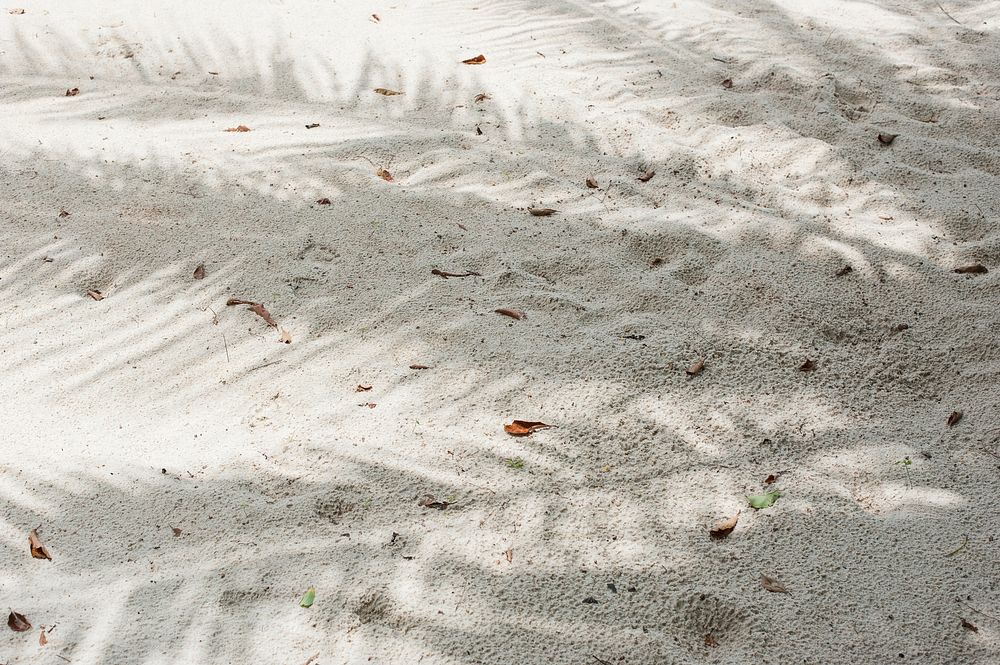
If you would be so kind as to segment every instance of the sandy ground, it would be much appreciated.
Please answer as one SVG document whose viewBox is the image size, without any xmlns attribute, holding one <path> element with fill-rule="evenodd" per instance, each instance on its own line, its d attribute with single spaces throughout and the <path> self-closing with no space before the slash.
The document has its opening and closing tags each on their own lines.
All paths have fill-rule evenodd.
<svg viewBox="0 0 1000 665">
<path fill-rule="evenodd" d="M 1000 271 L 1000 2 L 911 2 L 474 0 L 427 2 L 19 2 L 25 13 L 0 13 L 0 420 L 0 606 L 25 614 L 35 627 L 0 639 L 0 663 L 194 663 L 359 664 L 996 663 L 1000 657 L 999 521 Z M 557 425 L 521 439 L 503 432 L 513 418 Z M 783 494 L 773 507 L 754 512 L 744 497 L 776 487 Z M 36 526 L 54 560 L 31 558 L 26 535 Z M 262 302 L 281 328 L 275 329 L 229 297 Z M 730 537 L 712 541 L 708 528 L 741 510 Z M 762 573 L 786 585 L 788 595 L 761 588 Z M 418 505 L 426 493 L 451 504 L 442 511 Z M 493 313 L 504 306 L 528 313 L 521 321 Z M 298 606 L 309 585 L 317 589 L 312 608 Z M 528 206 L 556 208 L 554 216 L 529 216 Z M 988 274 L 955 274 L 954 268 L 976 264 Z M 701 357 L 705 370 L 690 378 L 684 369 Z M 443 279 L 433 269 L 480 276 Z"/>
</svg>

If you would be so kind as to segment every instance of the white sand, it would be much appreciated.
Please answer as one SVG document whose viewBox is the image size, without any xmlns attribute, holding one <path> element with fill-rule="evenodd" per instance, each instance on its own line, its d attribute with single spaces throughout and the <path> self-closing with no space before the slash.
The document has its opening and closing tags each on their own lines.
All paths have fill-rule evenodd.
<svg viewBox="0 0 1000 665">
<path fill-rule="evenodd" d="M 1000 657 L 998 559 L 1000 248 L 1000 1 L 947 0 L 912 2 L 482 0 L 426 2 L 42 2 L 18 0 L 25 14 L 0 13 L 0 399 L 3 425 L 0 604 L 26 614 L 36 629 L 2 633 L 0 663 L 229 663 L 330 664 L 996 663 Z M 772 473 L 784 494 L 774 507 L 754 514 L 744 500 Z M 228 297 L 261 301 L 293 338 L 290 346 L 246 307 L 225 307 Z M 558 425 L 520 440 L 501 429 L 513 417 Z M 709 525 L 742 509 L 739 525 L 726 541 L 709 540 Z M 29 558 L 26 536 L 37 525 L 54 561 Z M 454 503 L 443 512 L 416 505 L 425 492 Z M 761 573 L 782 581 L 790 595 L 762 590 Z M 981 262 L 988 275 L 955 275 L 954 267 Z M 527 311 L 521 322 L 492 313 L 499 306 Z M 318 589 L 312 609 L 297 606 L 308 585 Z M 692 380 L 683 370 L 700 356 L 707 368 Z M 528 216 L 526 206 L 558 208 L 553 217 Z M 482 274 L 445 280 L 431 269 Z M 880 131 L 900 135 L 888 148 L 875 140 Z M 39 647 L 38 626 L 55 627 Z M 486 65 L 459 64 L 482 52 Z"/>
</svg>

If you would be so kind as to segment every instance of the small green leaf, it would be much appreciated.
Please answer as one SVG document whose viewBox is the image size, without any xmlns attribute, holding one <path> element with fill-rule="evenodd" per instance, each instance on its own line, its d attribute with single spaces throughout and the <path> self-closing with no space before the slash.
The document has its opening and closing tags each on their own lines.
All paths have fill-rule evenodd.
<svg viewBox="0 0 1000 665">
<path fill-rule="evenodd" d="M 305 593 L 302 598 L 300 602 L 300 607 L 307 608 L 311 607 L 315 600 L 316 591 L 314 587 L 310 586 Z"/>
<path fill-rule="evenodd" d="M 746 498 L 750 506 L 755 509 L 763 509 L 771 507 L 781 495 L 779 491 L 775 490 L 762 495 L 749 495 Z"/>
</svg>

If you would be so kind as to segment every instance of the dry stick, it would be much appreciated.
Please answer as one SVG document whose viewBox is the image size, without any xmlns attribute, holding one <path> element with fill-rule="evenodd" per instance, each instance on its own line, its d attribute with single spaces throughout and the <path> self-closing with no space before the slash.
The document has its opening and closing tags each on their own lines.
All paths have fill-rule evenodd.
<svg viewBox="0 0 1000 665">
<path fill-rule="evenodd" d="M 975 608 L 960 599 L 958 602 L 970 610 L 977 613 L 987 617 L 996 621 L 1000 621 L 1000 617 L 997 617 Z"/>
<path fill-rule="evenodd" d="M 964 25 L 944 9 L 940 2 L 936 2 L 936 4 L 939 8 L 946 16 L 957 24 Z"/>
<path fill-rule="evenodd" d="M 962 544 L 952 551 L 943 555 L 946 557 L 950 557 L 956 554 L 966 547 L 968 543 L 968 536 L 966 535 L 964 539 Z"/>
<path fill-rule="evenodd" d="M 613 665 L 608 661 L 600 658 L 595 655 L 592 654 L 592 658 L 602 665 Z"/>
<path fill-rule="evenodd" d="M 226 337 L 223 332 L 222 336 L 224 341 L 225 349 L 227 357 L 227 363 L 231 362 L 230 361 L 230 357 L 228 349 L 228 344 L 226 338 Z"/>
</svg>

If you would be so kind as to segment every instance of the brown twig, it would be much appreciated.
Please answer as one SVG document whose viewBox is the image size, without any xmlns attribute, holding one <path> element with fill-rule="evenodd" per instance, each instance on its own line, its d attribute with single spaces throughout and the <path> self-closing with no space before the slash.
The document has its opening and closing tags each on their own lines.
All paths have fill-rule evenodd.
<svg viewBox="0 0 1000 665">
<path fill-rule="evenodd" d="M 940 2 L 935 3 L 938 7 L 946 16 L 957 24 L 964 25 L 944 9 Z"/>
</svg>

